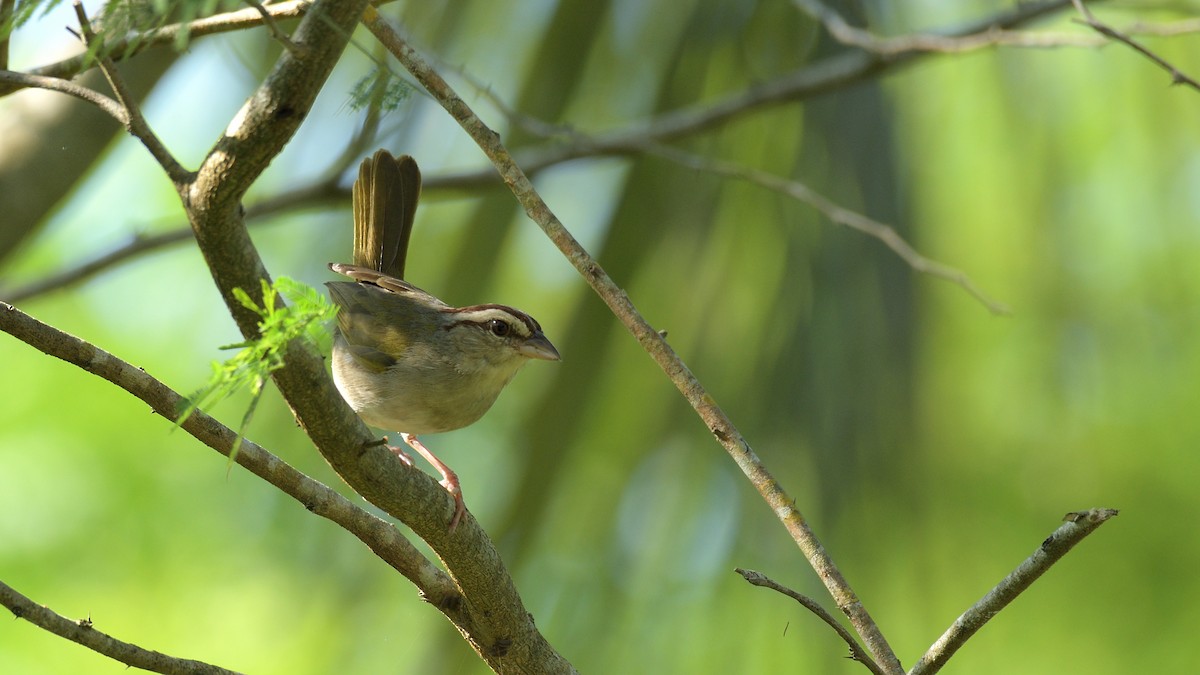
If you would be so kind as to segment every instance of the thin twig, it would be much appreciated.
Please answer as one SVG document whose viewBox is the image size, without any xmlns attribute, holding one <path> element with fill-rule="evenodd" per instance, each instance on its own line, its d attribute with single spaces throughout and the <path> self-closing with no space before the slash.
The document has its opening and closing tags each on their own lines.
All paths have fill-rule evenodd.
<svg viewBox="0 0 1200 675">
<path fill-rule="evenodd" d="M 287 36 L 278 25 L 274 18 L 268 9 L 257 0 L 243 0 L 259 13 L 262 18 L 264 24 L 273 37 L 294 55 L 300 56 L 302 47 L 298 45 Z"/>
<path fill-rule="evenodd" d="M 1118 514 L 1117 509 L 1095 508 L 1088 511 L 1067 513 L 1066 522 L 1045 539 L 1036 551 L 968 610 L 955 620 L 951 627 L 939 638 L 910 670 L 909 675 L 932 675 L 940 670 L 954 653 L 987 622 L 1011 602 L 1071 549 L 1105 522 Z"/>
<path fill-rule="evenodd" d="M 958 285 L 995 315 L 1006 315 L 1011 312 L 1008 307 L 987 295 L 962 271 L 926 257 L 918 252 L 892 227 L 837 204 L 798 181 L 785 179 L 767 172 L 727 162 L 698 156 L 666 146 L 657 145 L 647 150 L 673 162 L 699 170 L 727 177 L 742 179 L 808 204 L 834 222 L 856 230 L 881 241 L 916 271 Z"/>
<path fill-rule="evenodd" d="M 150 235 L 138 234 L 125 243 L 105 253 L 10 290 L 0 286 L 0 298 L 11 303 L 22 302 L 37 296 L 75 286 L 125 261 L 175 244 L 194 240 L 193 231 L 186 226 Z M 341 173 L 334 164 L 327 173 L 330 177 L 313 185 L 285 191 L 246 208 L 246 218 L 249 223 L 256 224 L 268 216 L 308 209 L 332 202 L 344 202 L 348 192 L 336 186 L 336 178 Z"/>
<path fill-rule="evenodd" d="M 128 127 L 128 117 L 125 110 L 118 102 L 99 92 L 67 80 L 52 77 L 2 70 L 0 74 L 0 82 L 18 86 L 18 88 L 38 88 L 63 93 L 85 101 L 94 105 L 113 118 L 124 127 Z"/>
<path fill-rule="evenodd" d="M 1168 61 L 1128 35 L 1096 19 L 1088 7 L 1084 4 L 1083 0 L 1071 0 L 1072 4 L 1083 17 L 1079 22 L 1090 27 L 1095 31 L 1104 36 L 1125 44 L 1149 59 L 1170 74 L 1172 85 L 1183 84 L 1200 92 L 1200 83 L 1178 69 Z"/>
<path fill-rule="evenodd" d="M 228 32 L 261 25 L 264 17 L 254 7 L 220 14 L 181 24 L 174 24 L 136 34 L 127 38 L 115 39 L 105 45 L 110 58 L 118 61 L 143 51 L 151 47 L 174 44 L 181 33 L 194 37 Z M 88 58 L 85 53 L 30 70 L 29 74 L 69 79 L 95 65 L 94 60 Z M 264 6 L 268 13 L 275 20 L 302 16 L 312 4 L 310 0 L 293 0 Z M 6 95 L 21 88 L 34 85 L 9 81 L 7 86 L 0 87 L 0 96 Z"/>
<path fill-rule="evenodd" d="M 192 174 L 182 167 L 152 130 L 141 112 L 136 99 L 126 86 L 111 58 L 97 42 L 96 36 L 80 0 L 74 0 L 73 7 L 81 29 L 82 38 L 86 46 L 90 48 L 95 47 L 97 60 L 103 73 L 119 102 L 126 112 L 126 127 L 130 134 L 139 139 L 164 170 L 173 183 L 179 186 L 191 181 Z"/>
<path fill-rule="evenodd" d="M 1034 47 L 1061 46 L 1056 43 L 1047 44 L 1044 37 L 1030 34 L 1021 34 L 1006 30 L 1001 21 L 975 23 L 969 31 L 951 31 L 940 33 L 915 33 L 892 37 L 881 37 L 867 30 L 853 26 L 837 12 L 819 0 L 793 0 L 793 4 L 810 17 L 819 22 L 834 39 L 845 45 L 855 47 L 882 57 L 886 57 L 915 52 L 931 52 L 956 53 L 994 46 L 1030 46 Z M 1058 10 L 1068 5 L 1071 0 L 1054 0 L 1049 2 L 1031 4 L 1026 7 L 1038 16 Z"/>
<path fill-rule="evenodd" d="M 857 642 L 852 634 L 816 601 L 776 582 L 760 572 L 735 567 L 735 572 L 742 576 L 747 582 L 753 585 L 774 590 L 795 600 L 832 628 L 837 634 L 848 646 L 851 659 L 862 664 L 876 675 L 886 675 L 884 671 Z"/>
<path fill-rule="evenodd" d="M 96 629 L 91 618 L 71 620 L 40 604 L 34 602 L 5 583 L 0 582 L 0 604 L 8 608 L 15 617 L 24 619 L 39 627 L 127 665 L 144 670 L 172 675 L 238 675 L 233 671 L 200 661 L 174 657 L 155 651 L 147 650 L 128 642 L 124 642 Z"/>
<path fill-rule="evenodd" d="M 363 12 L 363 21 L 371 31 L 480 146 L 531 219 L 537 223 L 682 393 L 718 441 L 727 451 L 781 520 L 833 597 L 839 608 L 846 613 L 876 660 L 888 674 L 903 673 L 899 662 L 880 631 L 797 509 L 793 500 L 764 466 L 729 418 L 660 334 L 645 320 L 624 292 L 566 229 L 541 198 L 525 174 L 501 143 L 498 134 L 487 127 L 429 64 L 409 46 L 379 13 L 370 8 Z"/>
</svg>

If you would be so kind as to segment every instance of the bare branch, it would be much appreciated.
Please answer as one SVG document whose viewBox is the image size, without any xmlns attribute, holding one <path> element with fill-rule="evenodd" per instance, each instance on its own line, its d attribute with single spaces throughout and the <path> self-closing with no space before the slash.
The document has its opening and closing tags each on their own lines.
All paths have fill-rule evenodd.
<svg viewBox="0 0 1200 675">
<path fill-rule="evenodd" d="M 1127 45 L 1149 59 L 1161 68 L 1171 74 L 1172 85 L 1181 84 L 1186 85 L 1200 92 L 1200 83 L 1176 68 L 1171 63 L 1128 35 L 1096 19 L 1095 17 L 1082 0 L 1070 0 L 1083 18 L 1081 22 L 1103 36 Z"/>
<path fill-rule="evenodd" d="M 0 581 L 0 604 L 11 610 L 15 617 L 24 619 L 37 626 L 132 667 L 170 675 L 237 675 L 236 672 L 199 661 L 179 658 L 148 650 L 112 637 L 96 629 L 91 619 L 70 620 L 58 614 L 47 607 L 36 603 L 4 583 Z"/>
<path fill-rule="evenodd" d="M 119 61 L 152 47 L 173 44 L 184 30 L 190 36 L 195 37 L 233 31 L 261 25 L 264 17 L 254 7 L 200 19 L 184 24 L 173 24 L 123 39 L 114 40 L 106 44 L 106 51 L 112 60 Z M 69 79 L 93 66 L 95 62 L 81 54 L 60 61 L 30 70 L 28 74 Z M 264 6 L 268 13 L 275 20 L 302 16 L 312 4 L 310 0 L 293 0 Z M 7 81 L 8 86 L 0 86 L 0 97 L 33 84 L 11 81 Z"/>
<path fill-rule="evenodd" d="M 363 21 L 371 31 L 480 146 L 531 219 L 537 223 L 682 393 L 720 444 L 724 447 L 783 523 L 831 594 L 840 609 L 845 612 L 877 661 L 887 673 L 903 673 L 899 662 L 882 634 L 795 506 L 794 501 L 761 462 L 729 418 L 666 341 L 640 314 L 627 295 L 564 227 L 538 194 L 529 179 L 504 147 L 496 133 L 486 126 L 430 65 L 408 45 L 378 13 L 369 8 L 364 12 Z"/>
<path fill-rule="evenodd" d="M 18 86 L 18 88 L 34 87 L 67 94 L 92 104 L 113 118 L 123 126 L 127 128 L 129 123 L 125 109 L 116 101 L 94 90 L 63 79 L 4 70 L 0 74 L 0 82 Z"/>
<path fill-rule="evenodd" d="M 986 18 L 966 28 L 938 33 L 921 33 L 890 37 L 880 37 L 869 31 L 851 25 L 837 12 L 820 0 L 793 0 L 793 4 L 824 27 L 827 32 L 838 42 L 881 56 L 892 56 L 917 52 L 937 52 L 954 53 L 1001 45 L 1024 46 L 1047 46 L 1039 36 L 1016 34 L 1006 29 L 1013 14 Z M 1053 0 L 1048 2 L 1031 3 L 1017 10 L 1024 18 L 1021 23 L 1067 7 L 1071 0 Z"/>
<path fill-rule="evenodd" d="M 964 272 L 921 255 L 890 226 L 838 205 L 799 181 L 784 179 L 770 173 L 724 161 L 709 159 L 660 145 L 648 149 L 649 151 L 679 164 L 718 175 L 744 180 L 808 204 L 834 222 L 856 230 L 881 241 L 916 271 L 947 281 L 961 287 L 994 314 L 1005 315 L 1010 313 L 1010 308 L 985 294 Z"/>
<path fill-rule="evenodd" d="M 1069 513 L 1065 517 L 1066 522 L 1045 539 L 1036 551 L 975 604 L 958 618 L 948 630 L 935 642 L 910 671 L 910 675 L 931 675 L 939 671 L 954 653 L 987 622 L 1011 602 L 1071 549 L 1105 522 L 1119 513 L 1116 509 L 1095 508 L 1087 511 Z"/>
<path fill-rule="evenodd" d="M 278 457 L 244 438 L 233 461 L 294 499 L 308 510 L 339 525 L 360 539 L 379 557 L 415 584 L 424 598 L 444 612 L 458 600 L 458 591 L 450 579 L 418 551 L 389 523 L 365 511 L 332 489 L 300 472 Z M 73 364 L 118 386 L 148 404 L 154 412 L 173 424 L 178 413 L 187 404 L 184 398 L 144 371 L 93 345 L 36 320 L 8 303 L 0 302 L 0 329 L 44 353 Z M 220 454 L 228 456 L 237 436 L 235 432 L 201 411 L 196 411 L 181 426 L 185 431 Z"/>
<path fill-rule="evenodd" d="M 257 0 L 243 0 L 259 13 L 265 25 L 273 38 L 281 44 L 295 56 L 301 55 L 301 48 L 286 35 L 278 25 L 270 11 Z"/>
<path fill-rule="evenodd" d="M 776 582 L 759 572 L 735 567 L 735 572 L 742 576 L 751 585 L 772 589 L 795 600 L 832 628 L 843 641 L 848 645 L 851 659 L 861 663 L 876 675 L 886 675 L 884 671 L 857 642 L 852 634 L 848 631 L 816 601 Z"/>
<path fill-rule="evenodd" d="M 97 60 L 105 77 L 125 112 L 126 127 L 130 134 L 139 139 L 164 170 L 173 183 L 179 186 L 191 180 L 191 174 L 183 168 L 157 137 L 142 114 L 136 100 L 125 85 L 112 59 L 104 53 L 102 49 L 96 49 Z M 89 48 L 97 45 L 96 36 L 80 0 L 74 0 L 73 7 L 80 26 L 83 41 Z"/>
</svg>

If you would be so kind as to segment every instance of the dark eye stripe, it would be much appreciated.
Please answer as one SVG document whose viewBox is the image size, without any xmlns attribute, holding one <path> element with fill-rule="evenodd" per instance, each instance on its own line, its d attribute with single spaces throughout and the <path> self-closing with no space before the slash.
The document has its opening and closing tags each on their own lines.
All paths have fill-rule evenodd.
<svg viewBox="0 0 1200 675">
<path fill-rule="evenodd" d="M 540 324 L 530 316 L 521 311 L 508 306 L 497 304 L 485 304 L 444 310 L 453 313 L 471 313 L 488 310 L 499 310 L 524 325 L 531 335 L 541 332 Z M 453 325 L 469 323 L 486 328 L 487 321 L 498 317 L 491 316 L 478 320 L 465 319 Z"/>
</svg>

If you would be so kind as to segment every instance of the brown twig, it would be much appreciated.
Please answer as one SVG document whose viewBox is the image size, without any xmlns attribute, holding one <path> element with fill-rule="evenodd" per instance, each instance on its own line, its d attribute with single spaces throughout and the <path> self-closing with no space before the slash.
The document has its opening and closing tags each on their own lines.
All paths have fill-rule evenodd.
<svg viewBox="0 0 1200 675">
<path fill-rule="evenodd" d="M 180 34 L 185 33 L 191 37 L 215 34 L 261 25 L 264 21 L 262 16 L 254 7 L 200 19 L 184 24 L 174 24 L 137 34 L 128 38 L 114 39 L 106 44 L 107 54 L 114 60 L 118 61 L 155 46 L 174 44 Z M 65 79 L 69 79 L 95 65 L 94 60 L 88 58 L 85 53 L 30 70 L 28 74 Z M 302 16 L 312 4 L 310 0 L 293 0 L 264 6 L 274 20 Z M 22 82 L 8 81 L 8 86 L 0 87 L 0 97 L 28 86 L 37 86 Z"/>
<path fill-rule="evenodd" d="M 882 57 L 889 57 L 907 53 L 920 52 L 958 53 L 993 46 L 1060 46 L 1056 44 L 1047 44 L 1043 36 L 1013 33 L 1005 28 L 1005 21 L 998 17 L 973 24 L 969 30 L 917 33 L 891 37 L 879 36 L 868 30 L 853 26 L 837 12 L 820 0 L 792 0 L 795 6 L 822 25 L 833 38 L 844 45 L 855 47 Z M 1067 6 L 1072 0 L 1051 0 L 1046 2 L 1030 3 L 1018 9 L 1028 20 L 1051 13 Z"/>
<path fill-rule="evenodd" d="M 258 12 L 262 19 L 263 23 L 276 41 L 283 45 L 287 50 L 298 56 L 302 47 L 297 44 L 288 37 L 282 30 L 269 10 L 257 0 L 242 0 Z"/>
<path fill-rule="evenodd" d="M 81 0 L 74 0 L 73 7 L 81 29 L 82 39 L 87 47 L 96 49 L 96 58 L 103 73 L 125 113 L 125 126 L 131 135 L 139 139 L 176 185 L 181 185 L 191 180 L 192 174 L 184 169 L 156 136 L 141 112 L 135 97 L 130 93 L 111 58 L 98 43 L 82 4 Z"/>
<path fill-rule="evenodd" d="M 95 105 L 102 111 L 112 117 L 123 126 L 128 127 L 128 117 L 125 110 L 118 102 L 107 96 L 87 87 L 60 78 L 4 70 L 0 70 L 0 82 L 15 85 L 19 88 L 38 88 L 66 94 Z"/>
<path fill-rule="evenodd" d="M 858 643 L 852 634 L 847 630 L 828 612 L 816 601 L 776 582 L 760 572 L 735 567 L 735 572 L 742 576 L 751 585 L 772 589 L 795 600 L 832 628 L 837 634 L 848 646 L 851 659 L 862 664 L 876 675 L 886 675 L 884 671 Z"/>
<path fill-rule="evenodd" d="M 744 180 L 808 204 L 834 222 L 878 239 L 916 271 L 957 285 L 981 303 L 993 314 L 1006 315 L 1010 313 L 1009 308 L 986 294 L 962 271 L 926 257 L 918 252 L 892 227 L 839 205 L 799 181 L 785 179 L 767 172 L 723 161 L 706 158 L 665 146 L 658 145 L 647 150 L 676 163 L 713 174 Z"/>
<path fill-rule="evenodd" d="M 68 267 L 26 284 L 8 289 L 0 286 L 0 298 L 11 303 L 19 303 L 47 293 L 73 287 L 123 262 L 179 243 L 194 241 L 193 231 L 185 226 L 167 231 L 148 235 L 137 234 L 125 243 L 92 259 Z M 335 202 L 343 202 L 347 197 L 347 191 L 336 186 L 336 172 L 331 168 L 333 175 L 313 185 L 282 192 L 246 208 L 246 220 L 251 223 L 261 222 L 268 216 L 297 211 Z"/>
<path fill-rule="evenodd" d="M 1089 27 L 1101 35 L 1124 44 L 1138 52 L 1169 73 L 1171 77 L 1171 85 L 1183 84 L 1200 92 L 1200 83 L 1178 69 L 1168 61 L 1128 35 L 1096 19 L 1094 15 L 1082 0 L 1071 0 L 1073 5 L 1083 18 L 1078 21 Z"/>
<path fill-rule="evenodd" d="M 43 605 L 34 602 L 5 583 L 0 582 L 0 604 L 8 608 L 16 618 L 24 619 L 39 627 L 132 667 L 170 675 L 239 675 L 233 671 L 199 661 L 174 657 L 155 651 L 147 650 L 130 643 L 119 640 L 95 628 L 91 618 L 72 620 L 60 615 Z"/>
<path fill-rule="evenodd" d="M 1011 602 L 1071 549 L 1105 522 L 1118 514 L 1116 509 L 1096 508 L 1086 511 L 1069 513 L 1065 518 L 1066 522 L 1045 539 L 1036 551 L 968 610 L 955 620 L 951 627 L 939 638 L 910 670 L 909 675 L 932 675 L 940 670 L 954 653 L 987 622 Z"/>
<path fill-rule="evenodd" d="M 371 31 L 480 146 L 531 219 L 537 223 L 682 393 L 720 444 L 724 447 L 783 523 L 831 594 L 840 609 L 848 616 L 876 660 L 887 673 L 902 673 L 899 662 L 880 631 L 797 509 L 795 503 L 765 467 L 729 418 L 660 334 L 645 320 L 627 296 L 567 230 L 540 197 L 528 178 L 501 143 L 497 134 L 485 125 L 430 65 L 410 47 L 379 13 L 368 7 L 362 20 Z"/>
</svg>

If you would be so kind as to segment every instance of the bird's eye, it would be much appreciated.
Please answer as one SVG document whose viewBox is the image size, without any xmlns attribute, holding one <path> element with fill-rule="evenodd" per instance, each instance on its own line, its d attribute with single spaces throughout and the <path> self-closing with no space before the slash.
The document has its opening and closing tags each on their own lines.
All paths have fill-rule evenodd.
<svg viewBox="0 0 1200 675">
<path fill-rule="evenodd" d="M 488 321 L 488 328 L 492 334 L 501 337 L 507 336 L 511 330 L 511 326 L 507 323 L 499 319 L 493 319 Z"/>
</svg>

